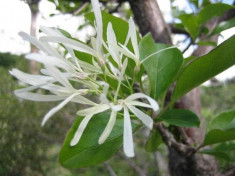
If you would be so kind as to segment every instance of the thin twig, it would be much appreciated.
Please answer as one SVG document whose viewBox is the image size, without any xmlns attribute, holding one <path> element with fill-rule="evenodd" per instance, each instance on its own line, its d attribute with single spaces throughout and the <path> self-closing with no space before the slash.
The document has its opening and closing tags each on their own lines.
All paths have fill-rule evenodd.
<svg viewBox="0 0 235 176">
<path fill-rule="evenodd" d="M 76 15 L 80 13 L 89 3 L 87 2 L 83 2 L 77 9 L 72 12 L 73 15 Z"/>
<path fill-rule="evenodd" d="M 183 53 L 185 53 L 193 43 L 193 41 L 190 37 L 190 42 L 189 43 L 186 47 L 182 52 Z"/>
<path fill-rule="evenodd" d="M 110 176 L 116 176 L 116 174 L 110 165 L 106 162 L 104 164 L 106 169 L 110 174 Z"/>
<path fill-rule="evenodd" d="M 119 151 L 118 155 L 122 158 L 125 159 L 128 165 L 136 171 L 136 173 L 140 174 L 138 175 L 141 176 L 146 176 L 146 175 L 141 168 L 137 166 L 134 162 L 121 153 Z"/>
</svg>

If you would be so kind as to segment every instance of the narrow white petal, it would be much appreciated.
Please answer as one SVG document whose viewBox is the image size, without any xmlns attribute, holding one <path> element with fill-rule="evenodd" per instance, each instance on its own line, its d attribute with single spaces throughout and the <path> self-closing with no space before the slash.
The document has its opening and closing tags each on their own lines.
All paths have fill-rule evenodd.
<svg viewBox="0 0 235 176">
<path fill-rule="evenodd" d="M 140 64 L 139 58 L 134 54 L 125 46 L 119 43 L 119 45 L 122 47 L 117 46 L 119 47 L 117 49 L 124 55 L 132 59 L 137 63 L 135 64 Z"/>
<path fill-rule="evenodd" d="M 154 111 L 158 111 L 159 110 L 159 106 L 157 102 L 155 100 L 148 96 L 142 93 L 136 93 L 134 94 L 133 94 L 127 97 L 127 98 L 124 100 L 128 102 L 129 101 L 135 100 L 141 98 L 146 98 L 149 102 L 151 106 L 151 107 Z"/>
<path fill-rule="evenodd" d="M 53 81 L 54 79 L 52 77 L 39 75 L 34 75 L 26 73 L 23 72 L 17 69 L 12 69 L 10 72 L 10 74 L 17 78 L 19 80 L 25 83 L 32 85 L 42 84 L 47 82 L 49 81 Z"/>
<path fill-rule="evenodd" d="M 111 108 L 110 107 L 108 104 L 101 104 L 97 105 L 93 107 L 81 110 L 77 112 L 77 115 L 84 116 L 90 115 L 92 114 L 96 114 L 107 110 Z"/>
<path fill-rule="evenodd" d="M 15 93 L 15 95 L 21 98 L 28 100 L 35 101 L 39 101 L 43 102 L 48 101 L 55 101 L 64 100 L 66 97 L 54 95 L 45 95 L 37 93 L 26 92 L 22 92 L 22 91 L 17 90 L 13 92 Z"/>
<path fill-rule="evenodd" d="M 124 126 L 123 143 L 123 147 L 124 153 L 125 153 L 127 157 L 134 157 L 134 146 L 133 142 L 132 129 L 130 117 L 128 110 L 124 105 Z"/>
<path fill-rule="evenodd" d="M 125 59 L 125 60 L 122 66 L 121 71 L 121 75 L 120 76 L 122 80 L 123 78 L 123 76 L 127 67 L 128 63 L 128 59 Z"/>
<path fill-rule="evenodd" d="M 120 68 L 121 64 L 121 61 L 119 57 L 119 54 L 117 50 L 114 46 L 118 45 L 117 44 L 116 36 L 115 35 L 114 31 L 112 27 L 112 24 L 109 22 L 107 30 L 107 35 L 108 49 L 115 62 L 119 65 Z"/>
<path fill-rule="evenodd" d="M 49 36 L 63 36 L 60 31 L 56 30 L 58 29 L 52 29 L 54 28 L 43 26 L 41 26 L 39 27 L 42 32 Z"/>
<path fill-rule="evenodd" d="M 78 62 L 78 60 L 75 55 L 73 50 L 65 45 L 66 48 L 69 53 L 73 59 L 75 64 L 76 64 L 77 67 L 79 71 L 82 71 L 80 66 Z"/>
<path fill-rule="evenodd" d="M 50 75 L 53 77 L 59 82 L 66 87 L 72 90 L 74 90 L 74 89 L 68 80 L 63 74 L 62 72 L 61 74 L 61 71 L 55 67 L 54 67 L 50 65 L 45 65 L 45 67 Z"/>
<path fill-rule="evenodd" d="M 24 32 L 19 32 L 19 35 L 24 39 L 28 41 L 38 48 L 40 50 L 53 56 L 61 57 L 56 50 L 50 47 L 51 46 L 46 43 L 44 43 L 31 36 Z"/>
<path fill-rule="evenodd" d="M 24 92 L 28 92 L 39 88 L 48 84 L 50 84 L 50 82 L 45 83 L 39 84 L 24 88 L 16 90 L 18 94 L 19 93 Z"/>
<path fill-rule="evenodd" d="M 58 58 L 52 56 L 48 56 L 42 55 L 35 53 L 31 53 L 33 54 L 29 54 L 25 56 L 26 59 L 33 60 L 46 65 L 47 64 L 53 65 L 60 68 L 64 68 L 64 69 L 68 70 L 70 69 L 66 62 L 64 61 L 66 60 L 62 60 Z"/>
<path fill-rule="evenodd" d="M 87 117 L 86 115 L 80 124 L 73 138 L 70 143 L 70 146 L 72 146 L 76 145 L 79 141 L 88 123 L 92 117 L 92 115 L 88 115 Z"/>
<path fill-rule="evenodd" d="M 138 109 L 133 106 L 129 105 L 126 106 L 132 111 L 134 115 L 140 119 L 149 129 L 152 129 L 153 127 L 153 122 L 152 118 Z"/>
<path fill-rule="evenodd" d="M 45 48 L 44 48 L 42 43 L 35 38 L 24 32 L 19 32 L 19 34 L 23 39 L 28 41 L 35 46 L 40 50 L 44 51 L 45 52 L 46 52 Z"/>
<path fill-rule="evenodd" d="M 139 49 L 137 40 L 136 29 L 135 24 L 132 18 L 130 18 L 129 23 L 129 28 L 133 29 L 132 30 L 131 36 L 131 40 L 134 51 L 135 54 L 138 59 L 139 59 Z"/>
<path fill-rule="evenodd" d="M 107 95 L 109 87 L 109 84 L 105 83 L 104 84 L 103 88 L 103 92 L 100 96 L 100 99 L 101 103 L 109 103 L 109 100 L 107 99 Z"/>
<path fill-rule="evenodd" d="M 111 103 L 111 109 L 118 112 L 118 111 L 122 110 L 123 106 L 121 105 L 112 105 Z"/>
<path fill-rule="evenodd" d="M 129 102 L 125 102 L 125 104 L 135 106 L 139 106 L 147 108 L 152 108 L 152 106 L 148 104 L 142 102 L 136 101 L 127 101 Z"/>
<path fill-rule="evenodd" d="M 78 95 L 72 99 L 72 101 L 78 103 L 83 104 L 96 106 L 97 104 L 84 97 L 80 95 Z"/>
<path fill-rule="evenodd" d="M 79 94 L 73 94 L 67 98 L 58 105 L 49 111 L 44 117 L 42 121 L 41 125 L 44 126 L 48 119 L 61 109 L 68 103 L 76 96 Z"/>
<path fill-rule="evenodd" d="M 68 38 L 55 36 L 44 36 L 40 38 L 40 41 L 51 42 L 57 43 L 61 43 L 71 48 L 71 49 L 78 50 L 78 51 L 87 53 L 91 55 L 96 56 L 96 52 L 93 49 L 86 45 L 82 43 Z"/>
<path fill-rule="evenodd" d="M 101 53 L 102 44 L 103 34 L 103 25 L 101 12 L 99 2 L 98 0 L 91 0 L 92 5 L 96 21 L 97 31 L 96 49 L 96 51 L 100 52 Z"/>
<path fill-rule="evenodd" d="M 100 137 L 98 142 L 99 144 L 103 144 L 110 134 L 113 128 L 116 121 L 117 112 L 113 110 L 112 110 L 110 118 L 107 125 L 106 126 Z"/>
</svg>

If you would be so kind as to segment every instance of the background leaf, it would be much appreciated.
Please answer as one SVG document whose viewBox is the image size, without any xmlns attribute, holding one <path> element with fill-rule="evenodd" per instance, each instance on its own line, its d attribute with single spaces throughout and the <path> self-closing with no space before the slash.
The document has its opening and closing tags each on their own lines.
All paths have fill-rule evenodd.
<svg viewBox="0 0 235 176">
<path fill-rule="evenodd" d="M 223 142 L 228 141 L 235 140 L 235 129 L 229 130 L 225 130 L 215 129 L 210 131 L 206 134 L 203 145 L 201 146 L 210 145 Z"/>
<path fill-rule="evenodd" d="M 159 146 L 162 142 L 162 138 L 158 131 L 155 129 L 150 133 L 150 134 L 149 138 L 145 146 L 145 148 L 147 152 L 153 152 L 157 150 Z"/>
<path fill-rule="evenodd" d="M 193 14 L 185 14 L 183 15 L 182 15 L 179 17 L 183 24 L 186 31 L 189 33 L 193 40 L 195 40 L 199 34 L 200 30 L 200 26 L 198 22 L 197 16 L 196 16 Z"/>
<path fill-rule="evenodd" d="M 194 88 L 218 74 L 235 64 L 235 44 L 234 46 L 235 40 L 235 36 L 232 36 L 227 40 L 220 45 L 218 46 L 208 54 L 198 58 L 190 63 L 185 69 L 179 77 L 174 91 L 172 97 L 173 102 Z"/>
<path fill-rule="evenodd" d="M 198 14 L 198 22 L 201 24 L 203 24 L 214 17 L 218 16 L 222 16 L 224 12 L 225 12 L 230 9 L 234 7 L 232 6 L 227 4 L 219 3 L 214 3 L 216 4 L 211 4 L 204 7 Z"/>
<path fill-rule="evenodd" d="M 172 125 L 184 127 L 193 127 L 198 126 L 200 125 L 200 121 L 196 114 L 188 110 L 184 109 L 172 109 L 165 111 L 161 116 L 160 114 L 160 119 Z"/>
<path fill-rule="evenodd" d="M 114 127 L 110 135 L 106 141 L 101 145 L 98 144 L 98 140 L 105 127 L 106 126 L 110 116 L 110 113 L 103 113 L 94 115 L 88 124 L 78 144 L 72 147 L 71 148 L 70 143 L 79 125 L 82 120 L 82 117 L 78 117 L 72 127 L 69 131 L 63 145 L 59 156 L 59 160 L 62 165 L 67 168 L 80 168 L 94 165 L 102 162 L 109 159 L 113 155 L 118 151 L 122 144 L 123 140 L 123 119 L 117 119 Z M 137 129 L 137 125 L 132 125 L 133 129 Z"/>
<path fill-rule="evenodd" d="M 216 151 L 215 149 L 207 149 L 203 150 L 198 152 L 198 153 L 211 155 L 225 160 L 228 161 L 230 161 L 231 160 L 229 156 L 229 155 L 224 152 L 220 151 Z"/>
<path fill-rule="evenodd" d="M 154 55 L 144 62 L 143 61 L 143 65 L 148 75 L 150 82 L 151 92 L 150 90 L 151 97 L 155 98 L 153 99 L 158 99 L 167 89 L 172 83 L 183 62 L 183 57 L 181 53 L 178 49 L 174 48 L 159 52 L 160 53 Z M 149 35 L 144 36 L 139 45 L 140 55 L 140 60 L 142 60 L 153 53 L 154 53 L 169 46 L 162 44 L 156 44 L 152 38 L 151 34 L 147 34 Z"/>
<path fill-rule="evenodd" d="M 209 130 L 214 129 L 221 129 L 225 130 L 229 128 L 232 129 L 230 128 L 235 128 L 235 124 L 231 123 L 234 119 L 235 121 L 235 109 L 234 109 L 224 112 L 221 113 L 214 118 L 210 123 L 208 127 Z M 230 125 L 234 125 L 233 127 Z"/>
<path fill-rule="evenodd" d="M 218 34 L 223 31 L 227 29 L 231 28 L 235 26 L 235 17 L 227 21 L 224 21 L 218 24 L 215 28 L 210 35 L 212 36 L 213 35 Z"/>
</svg>

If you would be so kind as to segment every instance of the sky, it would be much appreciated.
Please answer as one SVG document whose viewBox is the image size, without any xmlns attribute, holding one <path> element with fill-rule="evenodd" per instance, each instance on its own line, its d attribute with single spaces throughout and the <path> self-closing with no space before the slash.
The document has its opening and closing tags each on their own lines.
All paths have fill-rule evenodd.
<svg viewBox="0 0 235 176">
<path fill-rule="evenodd" d="M 29 52 L 30 48 L 29 43 L 23 40 L 18 36 L 18 32 L 23 31 L 29 33 L 30 29 L 30 11 L 28 5 L 24 2 L 20 0 L 0 0 L 0 52 L 10 52 L 16 54 L 24 54 Z M 55 8 L 54 4 L 49 2 L 46 0 L 42 0 L 39 5 L 40 14 L 39 14 L 37 23 L 39 27 L 41 25 L 51 27 L 59 27 L 67 31 L 73 35 L 71 36 L 77 37 L 81 40 L 86 41 L 86 34 L 94 32 L 92 28 L 87 27 L 82 30 L 78 31 L 78 27 L 84 23 L 84 19 L 82 16 L 76 17 L 69 15 L 61 15 Z M 170 0 L 158 0 L 159 5 L 163 13 L 165 20 L 169 22 L 173 19 L 169 14 L 171 11 L 170 4 Z M 215 77 L 220 80 L 224 80 L 235 76 L 235 65 L 225 72 Z M 235 28 L 225 31 L 220 35 L 223 36 L 219 38 L 219 43 L 223 42 L 226 39 L 235 34 Z M 186 9 L 189 13 L 192 9 L 188 5 L 185 0 L 176 0 L 174 5 L 178 6 L 180 10 L 181 9 Z M 223 2 L 230 3 L 234 0 L 225 0 Z M 57 15 L 50 17 L 52 13 Z M 190 49 L 188 52 L 191 53 Z"/>
</svg>

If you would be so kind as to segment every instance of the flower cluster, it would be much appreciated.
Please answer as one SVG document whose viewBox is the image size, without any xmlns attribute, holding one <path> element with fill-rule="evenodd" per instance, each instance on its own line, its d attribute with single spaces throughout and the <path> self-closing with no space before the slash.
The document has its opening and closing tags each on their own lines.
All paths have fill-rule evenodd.
<svg viewBox="0 0 235 176">
<path fill-rule="evenodd" d="M 100 137 L 98 143 L 103 144 L 110 134 L 115 124 L 117 113 L 124 110 L 124 121 L 123 146 L 125 154 L 129 157 L 134 157 L 134 147 L 133 142 L 131 120 L 129 111 L 133 113 L 140 121 L 150 129 L 153 127 L 153 119 L 135 106 L 147 108 L 157 111 L 159 108 L 157 102 L 150 97 L 142 93 L 133 93 L 131 84 L 129 84 L 130 94 L 125 97 L 119 95 L 120 88 L 125 80 L 128 82 L 130 78 L 127 76 L 126 71 L 129 59 L 133 60 L 135 64 L 135 69 L 138 73 L 141 64 L 139 57 L 139 52 L 137 36 L 135 25 L 132 17 L 129 21 L 129 30 L 124 44 L 118 43 L 116 36 L 111 23 L 108 24 L 107 31 L 107 42 L 103 38 L 103 25 L 101 12 L 98 0 L 91 0 L 95 18 L 96 37 L 91 38 L 91 47 L 75 39 L 67 37 L 58 29 L 43 27 L 39 28 L 45 35 L 38 40 L 21 31 L 19 35 L 30 42 L 45 54 L 30 54 L 26 55 L 26 59 L 33 60 L 38 62 L 44 65 L 44 69 L 40 69 L 41 75 L 33 75 L 25 73 L 17 69 L 10 70 L 10 73 L 18 79 L 31 86 L 14 91 L 16 95 L 21 98 L 34 101 L 62 101 L 45 115 L 42 121 L 43 126 L 49 118 L 71 101 L 76 103 L 83 104 L 90 106 L 89 108 L 83 109 L 77 112 L 77 114 L 84 117 L 77 130 L 70 144 L 72 146 L 77 145 L 89 121 L 94 115 L 111 109 L 111 115 L 107 125 Z M 75 51 L 86 53 L 92 57 L 92 62 L 86 62 L 77 57 Z M 66 56 L 60 53 L 53 47 L 53 43 L 59 44 L 63 46 L 67 52 Z M 112 91 L 106 77 L 115 80 L 118 84 Z M 95 102 L 85 97 L 89 94 L 95 95 L 99 97 L 100 102 Z M 40 88 L 48 91 L 52 94 L 42 94 L 37 91 L 35 91 Z M 132 44 L 133 51 L 130 51 L 127 46 L 128 42 Z M 148 103 L 137 100 L 139 99 L 146 99 Z M 80 89 L 76 89 L 75 85 L 80 85 Z M 109 62 L 111 57 L 113 62 Z"/>
</svg>

